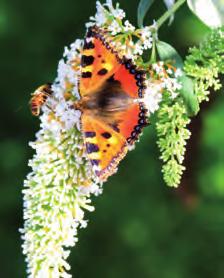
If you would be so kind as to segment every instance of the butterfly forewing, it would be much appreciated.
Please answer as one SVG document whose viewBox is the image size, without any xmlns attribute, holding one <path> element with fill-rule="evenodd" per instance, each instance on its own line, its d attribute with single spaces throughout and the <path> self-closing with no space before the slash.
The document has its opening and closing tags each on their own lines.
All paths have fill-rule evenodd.
<svg viewBox="0 0 224 278">
<path fill-rule="evenodd" d="M 81 68 L 80 91 L 80 95 L 86 95 L 94 92 L 101 87 L 105 80 L 114 74 L 120 66 L 116 56 L 108 49 L 104 45 L 102 40 L 97 37 L 98 33 L 94 30 L 88 32 L 85 40 L 82 58 L 81 61 Z"/>
</svg>

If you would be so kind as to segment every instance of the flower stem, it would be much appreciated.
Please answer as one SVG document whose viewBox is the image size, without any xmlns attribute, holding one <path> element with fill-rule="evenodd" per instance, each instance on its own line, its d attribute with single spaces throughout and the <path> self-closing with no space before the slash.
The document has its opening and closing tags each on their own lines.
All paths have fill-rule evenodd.
<svg viewBox="0 0 224 278">
<path fill-rule="evenodd" d="M 155 39 L 153 39 L 152 52 L 151 53 L 150 64 L 152 64 L 156 62 L 156 46 Z"/>
<path fill-rule="evenodd" d="M 165 21 L 169 19 L 171 15 L 175 13 L 184 3 L 185 2 L 187 1 L 185 0 L 178 0 L 175 4 L 160 17 L 157 22 L 157 27 L 158 29 L 162 26 Z"/>
</svg>

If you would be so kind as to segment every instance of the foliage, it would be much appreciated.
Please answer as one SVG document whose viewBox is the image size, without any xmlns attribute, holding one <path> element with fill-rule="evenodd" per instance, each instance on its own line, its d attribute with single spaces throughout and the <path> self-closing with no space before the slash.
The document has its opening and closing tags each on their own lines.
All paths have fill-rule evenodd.
<svg viewBox="0 0 224 278">
<path fill-rule="evenodd" d="M 199 109 L 197 104 L 194 100 L 194 96 L 197 97 L 199 103 L 205 100 L 209 100 L 208 96 L 211 89 L 216 90 L 220 89 L 222 87 L 219 76 L 224 73 L 224 60 L 222 55 L 224 47 L 224 36 L 223 29 L 214 30 L 201 44 L 199 48 L 194 47 L 190 50 L 190 54 L 186 58 L 184 69 L 186 74 L 194 78 L 194 88 L 182 82 L 185 95 L 182 95 L 186 102 L 186 96 L 189 100 L 190 105 L 185 105 L 186 109 L 184 108 L 182 103 L 170 103 L 169 101 L 159 110 L 157 128 L 159 138 L 158 143 L 160 150 L 162 154 L 161 157 L 164 163 L 165 163 L 163 167 L 164 179 L 169 186 L 178 186 L 180 182 L 182 174 L 185 169 L 183 165 L 184 156 L 186 149 L 186 140 L 190 138 L 190 133 L 186 126 L 191 121 L 188 117 L 187 109 L 192 107 L 194 111 L 198 112 Z M 192 99 L 191 94 L 194 94 Z"/>
<path fill-rule="evenodd" d="M 195 47 L 190 49 L 190 54 L 186 58 L 185 65 L 184 69 L 188 75 L 195 79 L 195 92 L 200 103 L 205 100 L 208 101 L 211 89 L 215 90 L 219 90 L 222 86 L 221 82 L 220 77 L 224 72 L 224 59 L 223 55 L 224 43 L 224 28 L 219 29 L 215 30 L 200 44 L 199 48 Z"/>
<path fill-rule="evenodd" d="M 168 102 L 163 103 L 158 113 L 157 133 L 159 138 L 158 143 L 159 148 L 161 152 L 161 158 L 164 163 L 163 169 L 164 179 L 168 186 L 177 187 L 180 183 L 183 172 L 186 168 L 181 164 L 183 164 L 186 147 L 186 141 L 190 136 L 190 132 L 187 128 L 188 123 L 189 125 L 190 120 L 187 115 L 187 112 L 184 105 L 180 102 L 176 102 L 172 104 L 168 101 Z"/>
</svg>

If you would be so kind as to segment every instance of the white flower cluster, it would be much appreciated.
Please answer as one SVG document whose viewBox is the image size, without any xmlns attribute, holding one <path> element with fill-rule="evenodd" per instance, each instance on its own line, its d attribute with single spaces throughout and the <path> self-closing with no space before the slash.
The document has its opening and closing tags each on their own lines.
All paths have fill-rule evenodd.
<svg viewBox="0 0 224 278">
<path fill-rule="evenodd" d="M 29 164 L 32 169 L 24 183 L 24 218 L 25 222 L 24 226 L 21 230 L 23 241 L 23 251 L 26 257 L 28 268 L 28 275 L 30 278 L 71 277 L 67 272 L 70 267 L 66 261 L 69 254 L 68 247 L 74 246 L 77 241 L 77 231 L 78 227 L 83 228 L 87 226 L 87 222 L 84 218 L 84 210 L 94 211 L 94 207 L 90 205 L 90 194 L 98 195 L 103 192 L 101 186 L 94 181 L 92 170 L 86 157 L 83 145 L 83 140 L 79 130 L 80 112 L 75 111 L 72 107 L 73 100 L 77 99 L 77 88 L 79 72 L 78 69 L 80 62 L 80 53 L 82 42 L 79 40 L 72 44 L 70 49 L 66 48 L 64 53 L 65 59 L 59 62 L 58 72 L 58 76 L 53 86 L 53 96 L 48 99 L 47 104 L 43 109 L 44 114 L 40 117 L 41 123 L 41 129 L 37 134 L 37 138 L 35 142 L 30 144 L 36 153 Z M 70 94 L 68 100 L 66 94 Z"/>
<path fill-rule="evenodd" d="M 147 80 L 146 83 L 146 88 L 143 101 L 144 102 L 147 109 L 150 114 L 153 113 L 159 109 L 159 103 L 161 102 L 162 98 L 162 89 L 160 84 L 149 80 Z"/>
<path fill-rule="evenodd" d="M 65 132 L 69 130 L 75 126 L 79 129 L 80 121 L 80 111 L 73 109 L 72 107 L 75 99 L 79 98 L 78 89 L 78 80 L 80 73 L 79 69 L 80 65 L 81 56 L 80 52 L 83 44 L 83 40 L 76 40 L 72 45 L 71 43 L 70 49 L 66 47 L 63 55 L 66 59 L 60 59 L 58 67 L 58 75 L 52 87 L 54 93 L 52 97 L 47 100 L 47 105 L 43 106 L 43 115 L 40 117 L 41 121 L 40 127 L 44 130 L 50 130 L 54 133 L 55 137 L 60 136 L 61 132 Z M 70 99 L 66 99 L 66 94 L 68 90 L 71 95 Z M 74 68 L 74 63 L 78 64 L 77 65 L 77 69 Z"/>
<path fill-rule="evenodd" d="M 152 30 L 156 29 L 155 22 L 152 26 L 146 27 L 141 28 L 143 29 L 137 29 L 127 20 L 123 21 L 125 17 L 125 12 L 119 8 L 119 4 L 116 4 L 116 7 L 114 8 L 111 0 L 107 0 L 105 4 L 102 5 L 98 0 L 96 4 L 97 11 L 95 17 L 90 17 L 90 22 L 86 24 L 87 28 L 91 26 L 95 25 L 99 27 L 103 27 L 106 30 L 113 36 L 119 35 L 118 36 L 115 43 L 112 40 L 112 45 L 119 51 L 120 55 L 124 55 L 128 58 L 135 60 L 137 59 L 139 55 L 142 55 L 144 50 L 151 49 L 152 47 Z M 134 41 L 132 39 L 133 35 L 137 40 Z M 119 36 L 122 38 L 119 41 Z"/>
<path fill-rule="evenodd" d="M 121 9 L 119 8 L 119 4 L 116 5 L 116 8 L 114 8 L 111 0 L 106 0 L 106 3 L 102 5 L 98 0 L 96 3 L 96 9 L 97 11 L 94 18 L 92 15 L 90 18 L 91 22 L 85 24 L 87 28 L 94 25 L 100 26 L 107 25 L 109 21 L 110 22 L 114 22 L 114 18 L 121 21 L 124 17 L 125 19 L 125 12 Z M 122 29 L 118 31 L 119 33 Z M 112 17 L 113 19 L 110 18 Z"/>
<path fill-rule="evenodd" d="M 152 76 L 151 79 L 147 80 L 146 83 L 146 88 L 144 98 L 144 102 L 149 112 L 149 113 L 153 113 L 159 109 L 159 104 L 162 100 L 162 97 L 164 90 L 167 91 L 172 99 L 176 98 L 178 94 L 178 92 L 181 88 L 182 87 L 178 80 L 178 79 L 182 74 L 181 70 L 170 67 L 166 68 L 163 62 L 159 62 L 152 65 L 152 69 L 153 73 L 156 77 L 156 78 Z"/>
</svg>

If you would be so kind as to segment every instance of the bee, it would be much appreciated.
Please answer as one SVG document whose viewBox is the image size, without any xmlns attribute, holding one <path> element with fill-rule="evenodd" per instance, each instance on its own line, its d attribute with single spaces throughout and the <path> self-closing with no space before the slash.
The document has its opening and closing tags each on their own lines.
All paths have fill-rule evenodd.
<svg viewBox="0 0 224 278">
<path fill-rule="evenodd" d="M 53 92 L 51 86 L 52 85 L 51 83 L 47 83 L 47 84 L 41 86 L 37 88 L 33 94 L 32 93 L 32 97 L 30 101 L 30 107 L 31 111 L 34 116 L 39 116 L 41 107 L 44 105 L 48 97 L 52 95 Z"/>
</svg>

